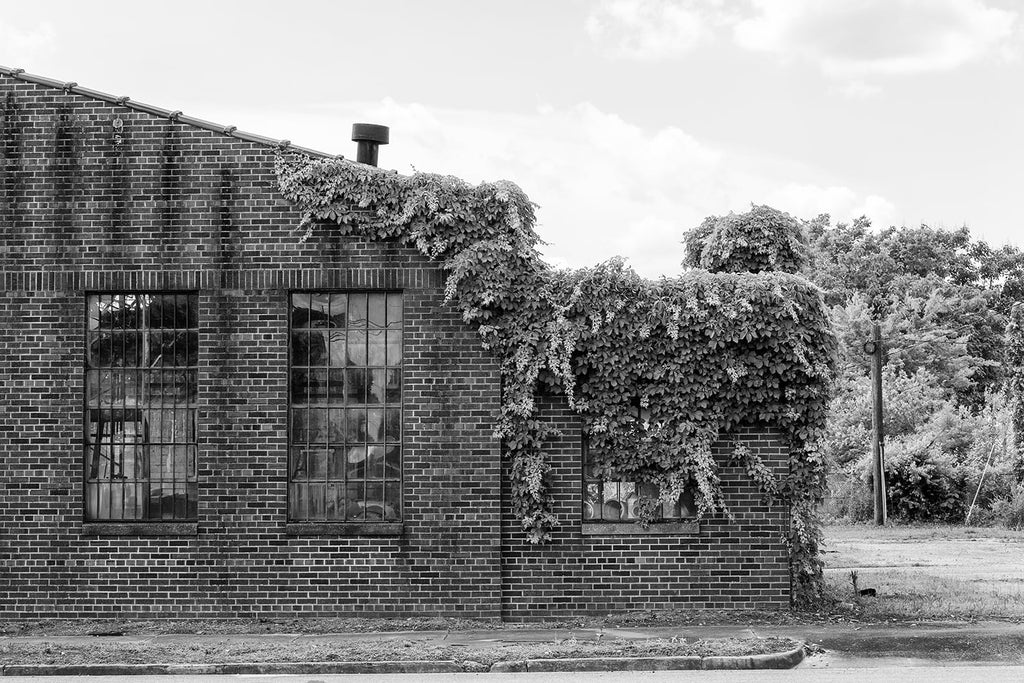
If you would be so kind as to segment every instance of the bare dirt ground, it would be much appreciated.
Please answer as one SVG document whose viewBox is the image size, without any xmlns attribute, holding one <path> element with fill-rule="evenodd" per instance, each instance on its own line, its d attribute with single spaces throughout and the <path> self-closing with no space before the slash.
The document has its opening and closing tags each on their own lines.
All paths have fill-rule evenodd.
<svg viewBox="0 0 1024 683">
<path fill-rule="evenodd" d="M 85 643 L 60 639 L 9 639 L 0 641 L 0 664 L 94 664 L 127 663 L 136 664 L 185 662 L 190 663 L 380 661 L 459 661 L 468 660 L 487 665 L 500 661 L 535 658 L 621 657 L 729 655 L 740 656 L 785 652 L 797 646 L 797 641 L 787 638 L 732 638 L 689 641 L 677 638 L 655 638 L 639 641 L 612 640 L 607 642 L 584 641 L 571 638 L 543 643 L 487 643 L 468 648 L 454 644 L 437 643 L 432 639 L 345 640 L 341 642 L 328 640 L 262 639 L 234 637 L 196 640 L 186 638 L 167 641 L 137 640 L 98 641 Z"/>
<path fill-rule="evenodd" d="M 826 579 L 833 597 L 854 607 L 862 618 L 885 618 L 901 620 L 965 620 L 990 619 L 1024 621 L 1024 531 L 977 527 L 960 527 L 944 525 L 875 527 L 868 524 L 826 527 Z M 854 570 L 857 574 L 859 589 L 875 588 L 876 598 L 854 596 L 851 575 Z"/>
</svg>

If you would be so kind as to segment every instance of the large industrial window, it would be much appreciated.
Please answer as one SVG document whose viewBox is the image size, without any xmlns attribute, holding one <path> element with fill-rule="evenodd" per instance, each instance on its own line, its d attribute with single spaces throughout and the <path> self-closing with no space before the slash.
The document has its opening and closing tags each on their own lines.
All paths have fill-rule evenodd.
<svg viewBox="0 0 1024 683">
<path fill-rule="evenodd" d="M 402 335 L 403 305 L 401 293 L 361 292 L 293 292 L 290 299 L 291 336 L 289 518 L 297 521 L 371 522 L 401 519 L 402 401 Z"/>
<path fill-rule="evenodd" d="M 198 296 L 193 293 L 161 293 L 129 292 L 89 294 L 87 298 L 87 331 L 85 361 L 84 517 L 90 521 L 121 520 L 192 520 L 197 517 L 196 416 L 198 345 Z"/>
</svg>

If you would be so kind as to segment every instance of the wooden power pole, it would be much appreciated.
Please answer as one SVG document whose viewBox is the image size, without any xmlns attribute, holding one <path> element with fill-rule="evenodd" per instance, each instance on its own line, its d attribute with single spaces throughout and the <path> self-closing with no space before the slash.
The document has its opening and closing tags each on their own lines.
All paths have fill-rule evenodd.
<svg viewBox="0 0 1024 683">
<path fill-rule="evenodd" d="M 882 381 L 883 347 L 879 324 L 873 324 L 872 329 L 872 340 L 864 345 L 864 350 L 872 356 L 872 381 L 873 415 L 872 419 L 873 431 L 872 445 L 873 465 L 874 521 L 878 525 L 885 525 L 887 517 L 887 508 L 884 463 L 884 434 Z"/>
</svg>

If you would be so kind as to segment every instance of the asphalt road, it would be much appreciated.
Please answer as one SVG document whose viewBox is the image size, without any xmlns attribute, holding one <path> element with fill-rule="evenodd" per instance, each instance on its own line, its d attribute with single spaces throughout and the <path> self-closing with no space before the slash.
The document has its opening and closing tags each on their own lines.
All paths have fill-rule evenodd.
<svg viewBox="0 0 1024 683">
<path fill-rule="evenodd" d="M 811 668 L 803 666 L 791 670 L 656 672 L 649 673 L 613 672 L 506 674 L 436 674 L 285 676 L 247 675 L 213 676 L 124 676 L 120 677 L 92 676 L 70 679 L 66 677 L 3 677 L 0 681 L 16 681 L 20 683 L 55 683 L 59 681 L 79 680 L 83 683 L 367 683 L 443 683 L 451 681 L 473 683 L 516 681 L 527 683 L 556 683 L 562 681 L 611 682 L 638 681 L 645 683 L 680 682 L 760 683 L 764 681 L 784 681 L 788 683 L 873 683 L 890 683 L 895 680 L 905 683 L 956 683 L 977 681 L 987 683 L 1019 683 L 1024 680 L 1024 666 L 976 666 L 946 665 L 829 668 Z"/>
</svg>

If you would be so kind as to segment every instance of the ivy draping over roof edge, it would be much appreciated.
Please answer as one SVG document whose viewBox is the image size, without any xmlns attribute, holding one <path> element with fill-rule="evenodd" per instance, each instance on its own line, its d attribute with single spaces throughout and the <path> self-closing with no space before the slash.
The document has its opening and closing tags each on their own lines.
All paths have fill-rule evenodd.
<svg viewBox="0 0 1024 683">
<path fill-rule="evenodd" d="M 836 344 L 818 288 L 798 275 L 757 267 L 763 272 L 728 272 L 730 250 L 706 243 L 717 233 L 738 241 L 746 258 L 763 246 L 771 261 L 787 261 L 773 245 L 792 238 L 793 219 L 766 207 L 754 207 L 755 235 L 744 235 L 734 216 L 706 221 L 687 242 L 698 247 L 691 261 L 720 272 L 697 269 L 659 280 L 642 279 L 619 258 L 584 269 L 553 269 L 540 258 L 533 203 L 509 181 L 471 186 L 458 178 L 421 173 L 407 176 L 350 161 L 280 154 L 275 163 L 281 194 L 302 211 L 303 240 L 325 221 L 341 234 L 411 246 L 440 264 L 447 276 L 445 293 L 500 361 L 504 390 L 496 430 L 511 461 L 513 503 L 528 539 L 536 543 L 549 541 L 558 521 L 553 513 L 545 444 L 553 432 L 537 413 L 535 398 L 541 388 L 562 391 L 582 419 L 596 473 L 607 479 L 632 479 L 657 485 L 661 498 L 639 501 L 643 523 L 654 521 L 664 501 L 672 500 L 689 487 L 695 490 L 699 516 L 730 515 L 723 499 L 712 443 L 742 424 L 774 424 L 790 438 L 789 472 L 779 477 L 752 452 L 737 443 L 732 454 L 768 499 L 781 499 L 792 511 L 788 540 L 797 601 L 813 598 L 821 589 L 820 530 L 816 509 L 825 492 L 824 465 L 816 449 L 827 409 Z M 786 223 L 787 236 L 771 235 L 772 221 Z"/>
</svg>

